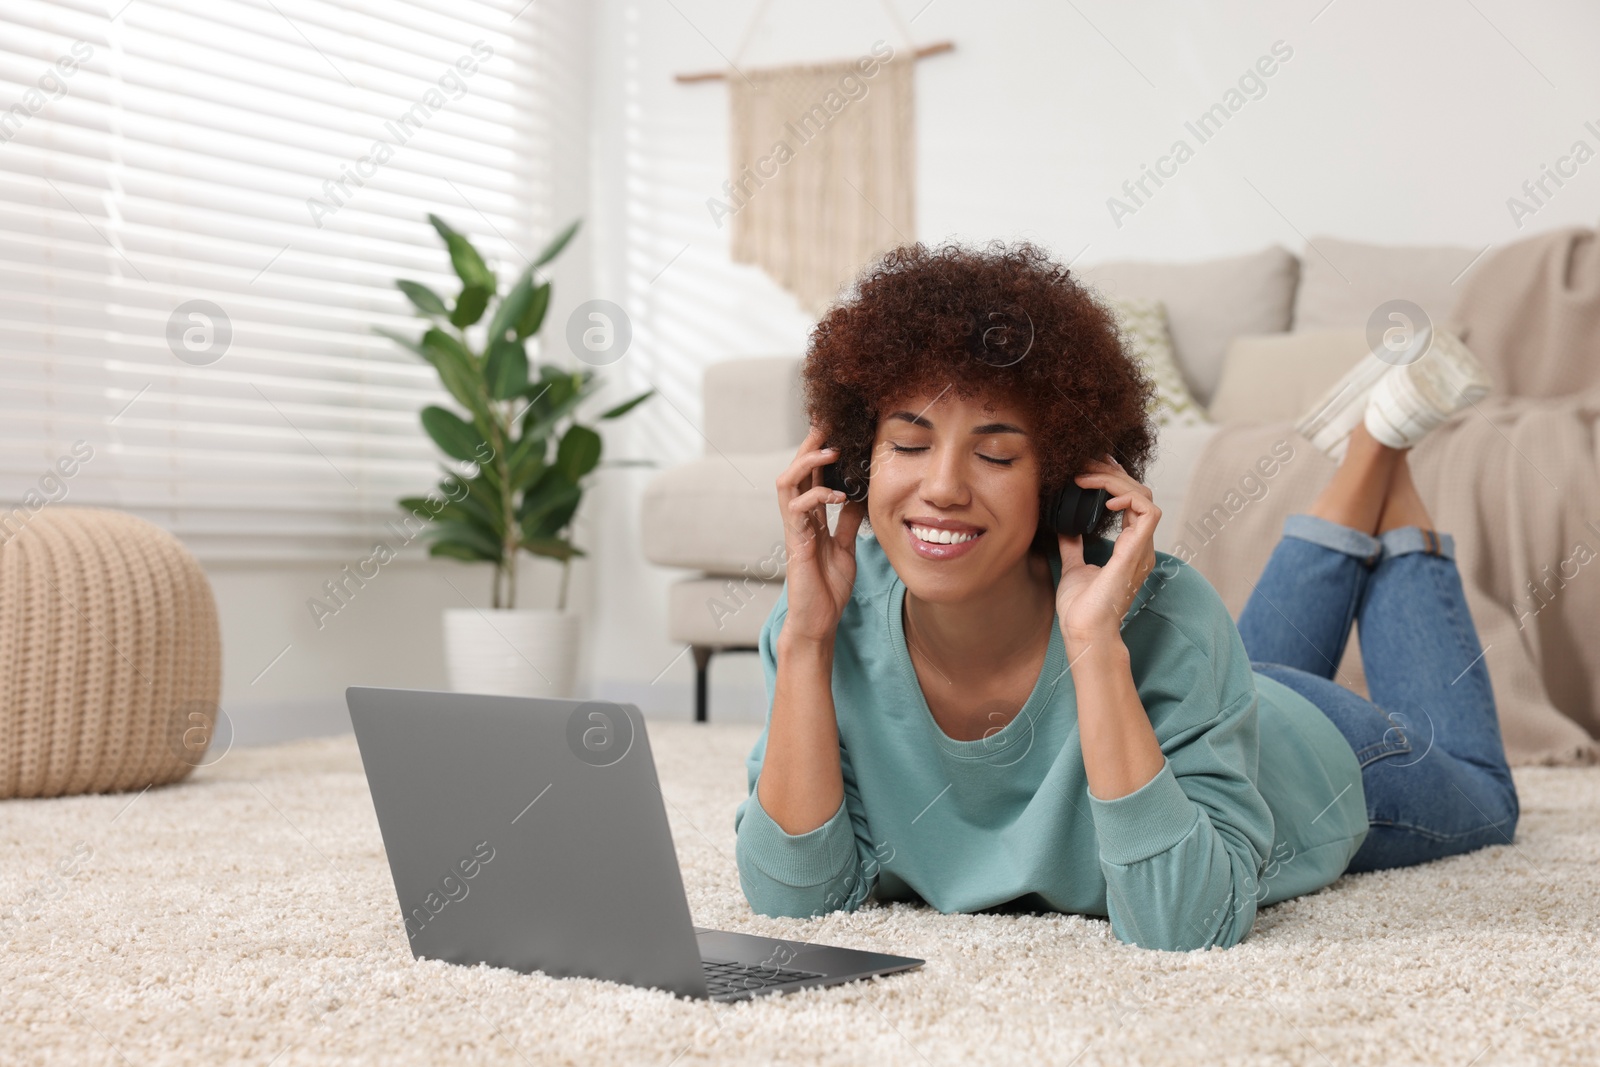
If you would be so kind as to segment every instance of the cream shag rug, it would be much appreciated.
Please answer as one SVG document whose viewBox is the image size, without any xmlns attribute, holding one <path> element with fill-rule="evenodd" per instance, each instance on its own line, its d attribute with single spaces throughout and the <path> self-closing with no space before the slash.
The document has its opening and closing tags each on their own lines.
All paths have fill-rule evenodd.
<svg viewBox="0 0 1600 1067">
<path fill-rule="evenodd" d="M 10 1064 L 463 1064 L 726 1063 L 885 1064 L 1054 1063 L 1427 1064 L 1596 1063 L 1600 1041 L 1600 973 L 1594 940 L 1600 909 L 1600 768 L 1517 768 L 1523 815 L 1516 843 L 1420 867 L 1344 877 L 1329 889 L 1263 910 L 1247 940 L 1235 949 L 1163 954 L 1117 943 L 1104 920 L 1062 915 L 952 915 L 898 904 L 801 922 L 753 916 L 738 889 L 732 814 L 745 789 L 743 762 L 758 727 L 652 722 L 649 727 L 696 924 L 923 957 L 927 966 L 911 974 L 729 1005 L 686 1001 L 635 987 L 411 960 L 355 744 L 350 736 L 232 752 L 181 784 L 133 794 L 0 802 L 0 916 L 0 968 L 0 1061 Z"/>
</svg>

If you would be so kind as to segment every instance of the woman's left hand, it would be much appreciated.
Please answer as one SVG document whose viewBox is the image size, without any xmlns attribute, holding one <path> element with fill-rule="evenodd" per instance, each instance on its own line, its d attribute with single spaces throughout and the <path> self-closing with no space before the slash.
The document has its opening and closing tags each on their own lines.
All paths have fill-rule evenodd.
<svg viewBox="0 0 1600 1067">
<path fill-rule="evenodd" d="M 1122 531 L 1115 541 L 1112 556 L 1104 566 L 1084 562 L 1082 536 L 1058 536 L 1062 566 L 1056 601 L 1063 635 L 1070 648 L 1075 644 L 1084 647 L 1095 641 L 1119 637 L 1122 621 L 1155 563 L 1153 532 L 1162 514 L 1149 487 L 1133 479 L 1109 454 L 1102 460 L 1091 461 L 1087 471 L 1076 476 L 1076 484 L 1089 489 L 1103 488 L 1111 494 L 1107 509 L 1122 512 Z"/>
</svg>

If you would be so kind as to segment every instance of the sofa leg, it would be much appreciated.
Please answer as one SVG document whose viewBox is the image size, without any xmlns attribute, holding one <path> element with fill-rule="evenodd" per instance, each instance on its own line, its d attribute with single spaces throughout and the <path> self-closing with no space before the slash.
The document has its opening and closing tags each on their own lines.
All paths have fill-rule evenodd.
<svg viewBox="0 0 1600 1067">
<path fill-rule="evenodd" d="M 691 646 L 696 668 L 696 690 L 695 721 L 699 723 L 708 722 L 708 667 L 714 648 L 707 646 Z"/>
</svg>

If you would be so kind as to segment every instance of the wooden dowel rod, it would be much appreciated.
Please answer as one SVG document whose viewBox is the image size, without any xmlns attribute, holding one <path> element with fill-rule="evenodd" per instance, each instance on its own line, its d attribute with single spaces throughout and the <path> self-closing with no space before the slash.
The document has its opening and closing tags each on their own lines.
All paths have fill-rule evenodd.
<svg viewBox="0 0 1600 1067">
<path fill-rule="evenodd" d="M 721 80 L 727 77 L 726 71 L 716 70 L 674 75 L 678 83 L 692 83 Z M 953 41 L 946 40 L 919 47 L 913 52 L 914 58 L 919 59 L 952 51 L 954 47 Z"/>
</svg>

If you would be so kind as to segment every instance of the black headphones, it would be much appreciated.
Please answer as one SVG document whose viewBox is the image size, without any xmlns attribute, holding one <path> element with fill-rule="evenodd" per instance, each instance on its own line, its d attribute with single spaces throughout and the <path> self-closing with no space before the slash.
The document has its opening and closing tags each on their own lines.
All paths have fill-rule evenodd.
<svg viewBox="0 0 1600 1067">
<path fill-rule="evenodd" d="M 1087 489 L 1070 480 L 1064 487 L 1045 494 L 1042 510 L 1042 520 L 1057 533 L 1066 536 L 1083 536 L 1096 526 L 1104 513 L 1110 495 L 1105 489 Z M 823 467 L 823 484 L 830 489 L 844 493 L 849 501 L 865 501 L 868 490 L 868 481 L 864 469 L 859 477 L 846 471 L 841 459 Z"/>
</svg>

